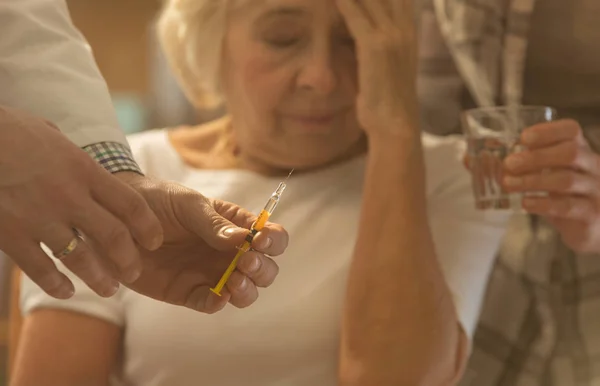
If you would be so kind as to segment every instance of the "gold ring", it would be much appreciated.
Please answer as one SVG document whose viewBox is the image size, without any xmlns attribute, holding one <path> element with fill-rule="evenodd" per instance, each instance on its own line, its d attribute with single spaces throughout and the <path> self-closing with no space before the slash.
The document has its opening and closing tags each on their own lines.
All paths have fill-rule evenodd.
<svg viewBox="0 0 600 386">
<path fill-rule="evenodd" d="M 75 231 L 75 236 L 62 251 L 56 254 L 54 254 L 54 258 L 61 259 L 73 252 L 77 247 L 80 239 L 83 239 L 77 231 Z"/>
</svg>

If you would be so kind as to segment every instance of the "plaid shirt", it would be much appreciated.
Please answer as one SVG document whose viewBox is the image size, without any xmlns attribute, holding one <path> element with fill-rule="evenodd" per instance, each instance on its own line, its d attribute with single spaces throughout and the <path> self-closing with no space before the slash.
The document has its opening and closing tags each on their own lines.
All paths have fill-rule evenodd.
<svg viewBox="0 0 600 386">
<path fill-rule="evenodd" d="M 103 142 L 90 145 L 83 148 L 90 156 L 110 173 L 114 173 L 126 171 L 130 171 L 143 174 L 134 159 L 130 149 L 126 146 L 120 143 L 112 142 Z"/>
<path fill-rule="evenodd" d="M 461 386 L 584 386 L 600 385 L 600 257 L 578 255 L 563 244 L 558 233 L 541 219 L 533 216 L 518 216 L 513 219 L 491 275 L 478 326 L 474 336 L 472 356 Z M 523 79 L 528 41 L 527 34 L 535 0 L 424 0 L 420 21 L 421 33 L 419 87 L 422 110 L 422 121 L 426 130 L 438 134 L 459 133 L 459 115 L 461 110 L 468 107 L 520 103 L 523 97 Z"/>
</svg>

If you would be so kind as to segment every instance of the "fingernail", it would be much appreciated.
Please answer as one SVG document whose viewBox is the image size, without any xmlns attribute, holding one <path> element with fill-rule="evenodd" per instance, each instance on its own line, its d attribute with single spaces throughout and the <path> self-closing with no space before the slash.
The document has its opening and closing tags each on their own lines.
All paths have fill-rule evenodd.
<svg viewBox="0 0 600 386">
<path fill-rule="evenodd" d="M 202 312 L 211 311 L 215 306 L 218 300 L 218 295 L 214 294 L 211 292 L 209 292 L 208 296 L 205 301 L 200 301 L 198 305 L 197 310 Z"/>
<path fill-rule="evenodd" d="M 238 290 L 241 291 L 245 291 L 248 286 L 248 280 L 245 276 L 240 284 L 239 283 Z"/>
<path fill-rule="evenodd" d="M 53 274 L 46 276 L 45 280 L 44 280 L 40 283 L 46 287 L 46 288 L 51 289 L 55 289 L 59 290 L 63 289 L 67 283 L 64 279 L 60 274 Z"/>
<path fill-rule="evenodd" d="M 66 288 L 63 293 L 66 299 L 71 298 L 75 293 L 75 292 L 74 288 L 73 288 L 69 286 L 69 287 Z"/>
<path fill-rule="evenodd" d="M 164 239 L 162 234 L 157 234 L 159 235 L 154 236 L 149 246 L 151 251 L 153 251 L 159 248 L 162 244 Z"/>
<path fill-rule="evenodd" d="M 103 292 L 103 295 L 106 297 L 110 297 L 114 295 L 118 290 L 120 286 L 120 285 L 117 281 L 113 280 L 112 280 L 108 289 Z"/>
<path fill-rule="evenodd" d="M 259 258 L 255 258 L 252 263 L 247 269 L 247 273 L 249 274 L 253 274 L 256 273 L 259 269 L 261 265 L 260 259 Z"/>
<path fill-rule="evenodd" d="M 57 296 L 62 299 L 68 299 L 72 297 L 74 295 L 75 291 L 72 285 L 66 282 L 61 285 L 57 291 Z"/>
<path fill-rule="evenodd" d="M 273 241 L 271 237 L 267 237 L 266 239 L 261 239 L 261 241 L 257 247 L 261 250 L 264 250 L 270 247 L 273 243 Z"/>
<path fill-rule="evenodd" d="M 520 168 L 523 164 L 524 163 L 522 157 L 514 155 L 507 157 L 505 161 L 505 165 L 510 169 L 516 169 Z"/>
<path fill-rule="evenodd" d="M 524 179 L 516 177 L 506 176 L 504 179 L 504 183 L 506 186 L 513 187 L 518 187 L 522 185 Z"/>
<path fill-rule="evenodd" d="M 45 278 L 40 281 L 40 286 L 46 289 L 47 292 L 60 299 L 66 299 L 71 297 L 74 293 L 74 289 L 71 283 L 63 278 L 60 274 L 51 274 Z"/>
<path fill-rule="evenodd" d="M 132 283 L 139 279 L 139 276 L 140 278 L 142 272 L 141 269 L 136 269 L 130 270 L 127 272 L 123 279 L 127 284 Z"/>
<path fill-rule="evenodd" d="M 235 228 L 228 228 L 223 231 L 223 235 L 228 238 L 233 236 L 237 231 L 237 229 Z"/>
</svg>

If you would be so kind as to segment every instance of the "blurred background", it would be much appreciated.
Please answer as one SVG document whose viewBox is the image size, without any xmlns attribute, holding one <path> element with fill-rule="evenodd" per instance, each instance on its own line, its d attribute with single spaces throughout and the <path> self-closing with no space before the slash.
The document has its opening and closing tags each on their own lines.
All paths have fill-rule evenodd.
<svg viewBox="0 0 600 386">
<path fill-rule="evenodd" d="M 196 111 L 186 100 L 166 64 L 156 40 L 154 32 L 154 23 L 161 6 L 161 0 L 67 0 L 73 21 L 88 40 L 93 50 L 98 65 L 110 89 L 113 101 L 122 129 L 129 134 L 148 129 L 200 123 L 214 118 L 221 111 Z M 8 320 L 11 307 L 11 269 L 10 264 L 0 251 L 0 386 L 6 386 L 6 367 L 8 356 L 9 325 Z M 17 309 L 13 301 L 13 313 Z"/>
</svg>

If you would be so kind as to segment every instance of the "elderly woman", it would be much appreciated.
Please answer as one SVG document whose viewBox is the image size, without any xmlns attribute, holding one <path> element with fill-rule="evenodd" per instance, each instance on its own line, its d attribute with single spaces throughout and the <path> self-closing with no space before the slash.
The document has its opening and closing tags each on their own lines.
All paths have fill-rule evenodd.
<svg viewBox="0 0 600 386">
<path fill-rule="evenodd" d="M 436 134 L 459 132 L 459 112 L 468 107 L 501 104 L 550 105 L 565 119 L 527 129 L 521 139 L 531 150 L 507 158 L 506 165 L 511 175 L 507 182 L 512 191 L 546 191 L 552 194 L 548 197 L 530 197 L 524 201 L 524 208 L 533 215 L 516 218 L 507 231 L 505 242 L 493 271 L 473 346 L 473 353 L 463 386 L 574 386 L 591 386 L 600 383 L 600 263 L 600 158 L 592 149 L 599 149 L 600 129 L 600 2 L 596 0 L 488 0 L 484 2 L 457 0 L 427 0 L 422 15 L 422 41 L 419 91 L 425 129 Z"/>
<path fill-rule="evenodd" d="M 107 300 L 80 288 L 70 301 L 53 301 L 25 278 L 21 301 L 26 320 L 12 385 L 224 385 L 449 385 L 456 382 L 464 368 L 487 277 L 506 222 L 506 215 L 486 215 L 474 209 L 469 178 L 461 163 L 463 148 L 459 139 L 421 136 L 415 90 L 416 52 L 410 1 L 357 0 L 276 0 L 266 1 L 168 0 L 159 27 L 164 47 L 191 100 L 200 107 L 224 101 L 229 115 L 201 127 L 152 131 L 129 138 L 136 158 L 148 175 L 174 180 L 209 195 L 258 209 L 290 168 L 296 169 L 275 216 L 287 228 L 292 241 L 278 267 L 269 258 L 258 262 L 280 272 L 277 280 L 250 309 L 238 310 L 254 299 L 236 302 L 210 317 L 148 299 L 126 289 Z M 251 284 L 239 273 L 232 276 L 227 286 L 232 293 Z M 258 265 L 239 265 L 242 273 L 256 271 Z M 208 300 L 225 306 L 226 300 L 214 296 Z M 216 283 L 222 271 L 214 272 Z"/>
</svg>

